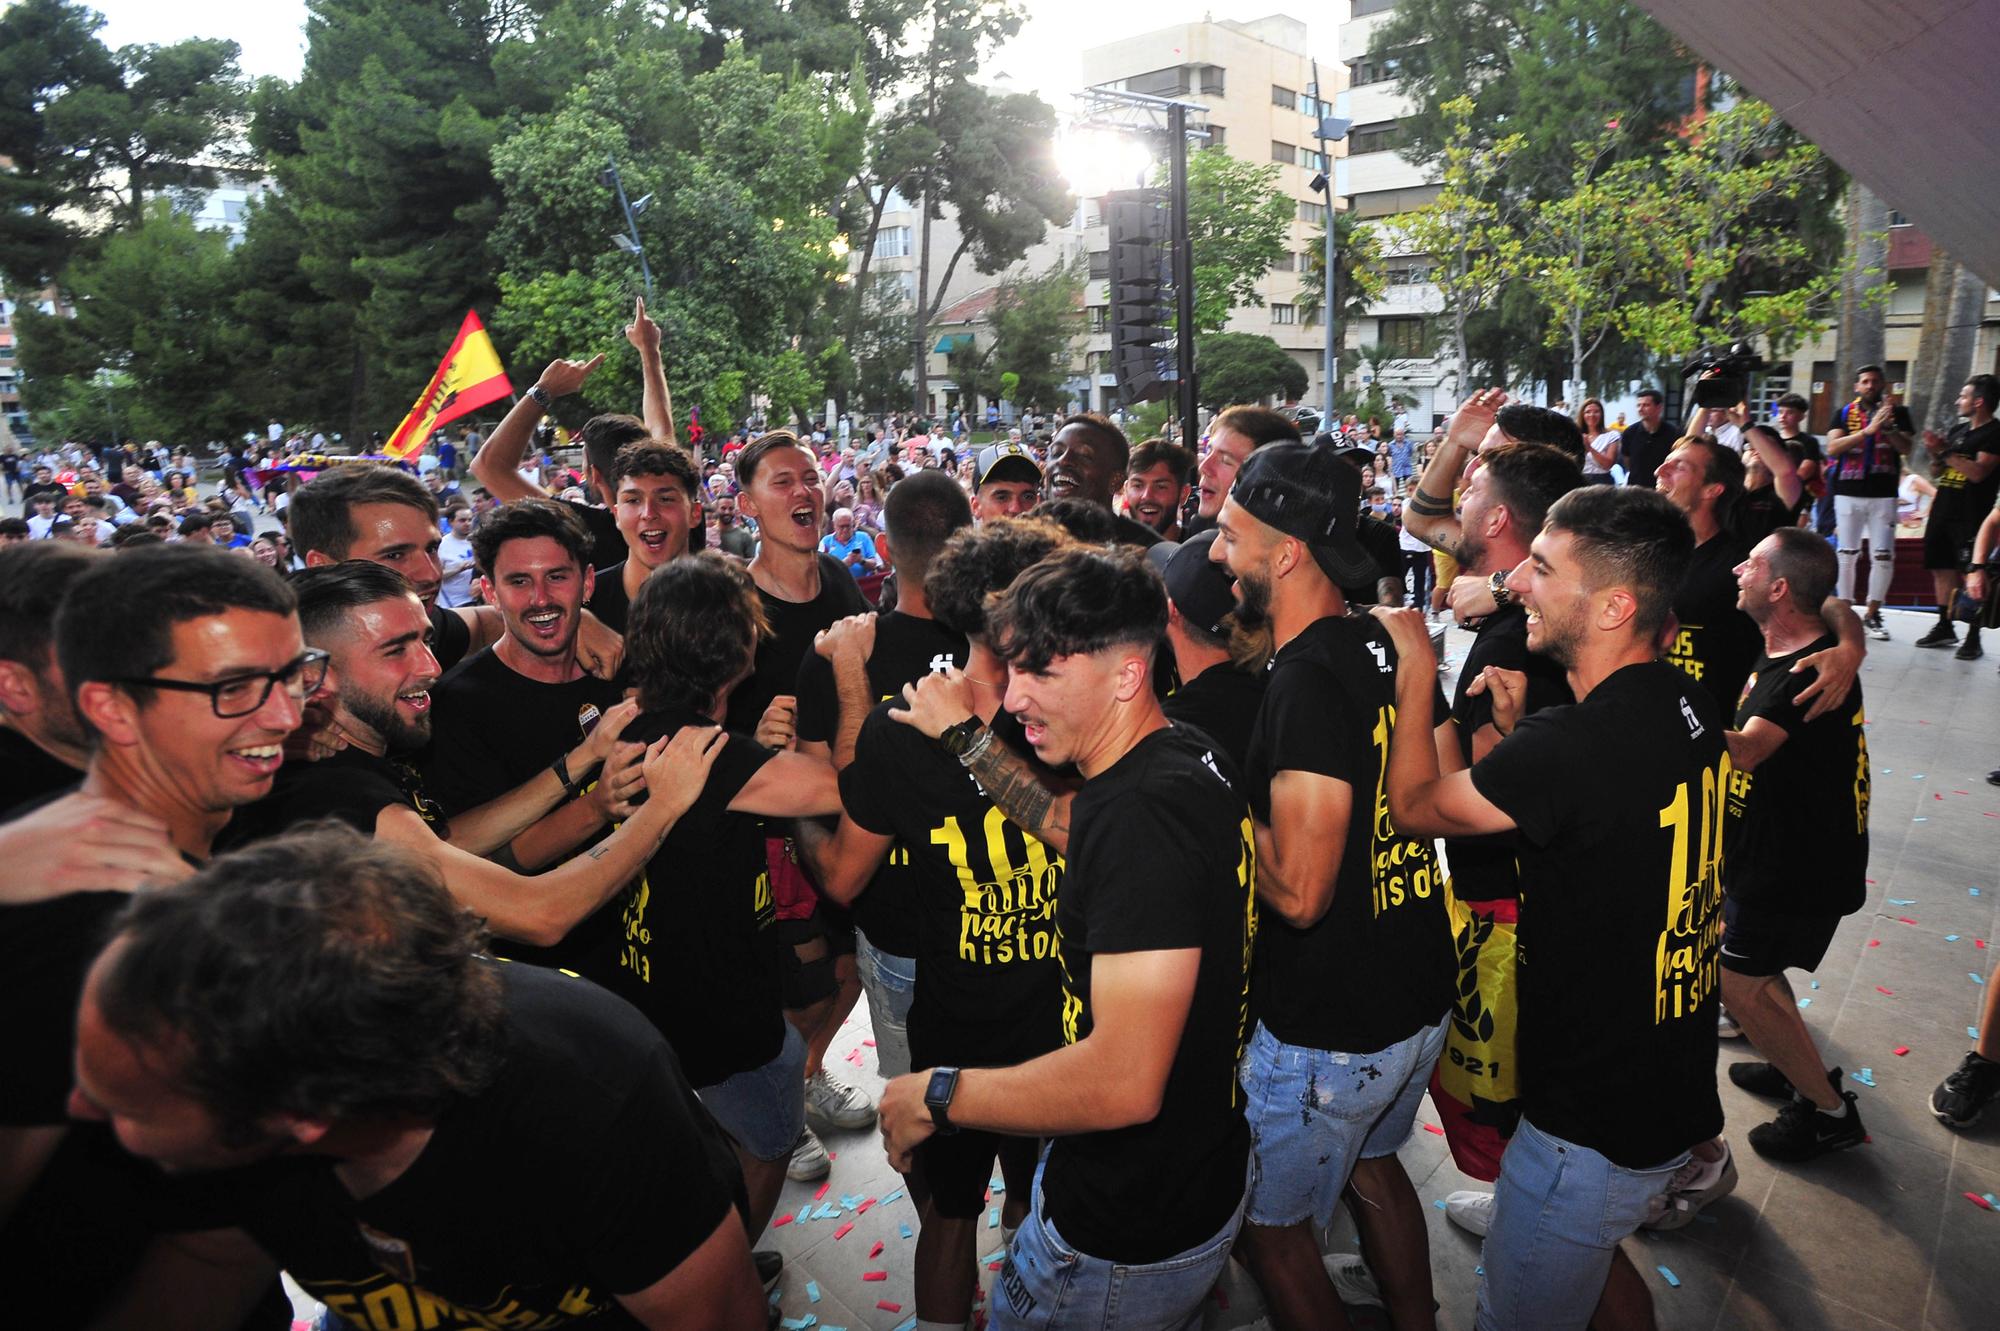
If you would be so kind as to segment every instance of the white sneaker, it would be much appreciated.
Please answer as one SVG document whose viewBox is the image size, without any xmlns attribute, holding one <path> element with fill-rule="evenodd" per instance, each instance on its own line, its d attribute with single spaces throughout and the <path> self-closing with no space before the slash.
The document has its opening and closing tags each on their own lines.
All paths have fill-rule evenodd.
<svg viewBox="0 0 2000 1331">
<path fill-rule="evenodd" d="M 805 1099 L 807 1116 L 823 1128 L 854 1130 L 869 1128 L 876 1122 L 876 1110 L 873 1102 L 864 1092 L 832 1079 L 824 1069 L 805 1082 Z"/>
<path fill-rule="evenodd" d="M 830 1172 L 832 1160 L 813 1131 L 809 1127 L 804 1129 L 794 1148 L 787 1170 L 788 1179 L 800 1182 L 815 1181 L 827 1177 Z"/>
<path fill-rule="evenodd" d="M 1456 1191 L 1445 1197 L 1445 1210 L 1448 1219 L 1462 1229 L 1476 1236 L 1484 1237 L 1489 1232 L 1495 1201 L 1495 1193 L 1480 1191 Z"/>
<path fill-rule="evenodd" d="M 1863 623 L 1864 628 L 1870 637 L 1883 641 L 1889 641 L 1891 636 L 1879 613 L 1865 616 Z"/>
<path fill-rule="evenodd" d="M 1349 1254 L 1325 1254 L 1323 1264 L 1343 1304 L 1354 1306 L 1367 1306 L 1380 1308 L 1386 1306 L 1377 1281 L 1360 1256 Z"/>
<path fill-rule="evenodd" d="M 1739 1039 L 1744 1037 L 1740 1026 L 1728 1012 L 1726 1008 L 1718 1007 L 1718 1022 L 1717 1033 L 1719 1039 Z"/>
<path fill-rule="evenodd" d="M 1724 1139 L 1722 1156 L 1714 1161 L 1705 1161 L 1695 1156 L 1674 1173 L 1666 1188 L 1649 1203 L 1648 1214 L 1641 1227 L 1656 1230 L 1674 1230 L 1688 1225 L 1702 1209 L 1732 1192 L 1739 1178 L 1729 1144 Z"/>
</svg>

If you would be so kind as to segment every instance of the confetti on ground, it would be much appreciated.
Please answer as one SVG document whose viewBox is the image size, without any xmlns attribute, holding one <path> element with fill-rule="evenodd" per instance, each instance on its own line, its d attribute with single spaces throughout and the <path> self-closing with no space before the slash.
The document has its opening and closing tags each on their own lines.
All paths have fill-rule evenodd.
<svg viewBox="0 0 2000 1331">
<path fill-rule="evenodd" d="M 882 1241 L 877 1241 L 872 1247 L 869 1254 L 870 1259 L 878 1257 L 883 1251 L 885 1246 Z"/>
<path fill-rule="evenodd" d="M 780 1227 L 792 1223 L 795 1218 L 793 1214 L 788 1213 L 779 1217 L 772 1222 L 773 1227 Z"/>
<path fill-rule="evenodd" d="M 1000 1215 L 999 1208 L 989 1208 L 987 1219 L 989 1229 L 993 1229 L 999 1227 Z"/>
<path fill-rule="evenodd" d="M 1446 1203 L 1442 1198 L 1434 1201 L 1434 1207 L 1442 1212 L 1448 1209 Z"/>
<path fill-rule="evenodd" d="M 814 1219 L 818 1220 L 833 1219 L 839 1216 L 842 1208 L 835 1207 L 832 1203 L 822 1203 L 813 1213 Z"/>
<path fill-rule="evenodd" d="M 1811 988 L 1815 990 L 1819 989 L 1821 986 L 1819 980 L 1813 980 L 1811 983 Z"/>
<path fill-rule="evenodd" d="M 1439 1136 L 1444 1136 L 1445 1132 L 1441 1127 L 1426 1122 L 1421 1125 L 1426 1131 Z"/>
<path fill-rule="evenodd" d="M 2000 1198 L 1996 1198 L 1995 1194 L 1989 1192 L 1982 1194 L 1983 1199 L 1992 1206 L 1996 1208 L 2000 1208 Z"/>
<path fill-rule="evenodd" d="M 1943 801 L 1943 796 L 1941 793 L 1933 792 L 1933 798 L 1939 801 Z"/>
<path fill-rule="evenodd" d="M 895 1327 L 892 1331 L 915 1331 L 918 1320 L 915 1316 L 911 1316 Z M 878 1303 L 878 1307 L 881 1307 L 888 1311 L 900 1311 L 900 1305 Z"/>
<path fill-rule="evenodd" d="M 789 1331 L 804 1331 L 808 1328 L 816 1326 L 818 1320 L 816 1315 L 808 1313 L 802 1317 L 796 1318 L 781 1318 L 779 1325 Z"/>
<path fill-rule="evenodd" d="M 1983 985 L 1985 983 L 1984 979 L 1979 973 L 1973 972 L 1968 972 L 1969 977 L 1974 983 Z"/>
<path fill-rule="evenodd" d="M 1905 1056 L 1909 1051 L 1909 1047 L 1906 1045 L 1899 1046 L 1891 1052 L 1896 1056 Z"/>
<path fill-rule="evenodd" d="M 1985 939 L 1974 939 L 1974 945 L 1976 949 L 1985 949 L 1987 945 Z"/>
<path fill-rule="evenodd" d="M 857 1214 L 863 1214 L 872 1207 L 879 1204 L 878 1199 L 872 1197 L 868 1197 L 860 1202 L 855 1209 Z"/>
<path fill-rule="evenodd" d="M 991 1194 L 1004 1194 L 1005 1190 L 1004 1182 L 1000 1179 L 994 1179 L 989 1181 L 989 1190 Z"/>
<path fill-rule="evenodd" d="M 1863 1067 L 1850 1076 L 1855 1082 L 1872 1088 L 1877 1086 L 1871 1068 Z"/>
<path fill-rule="evenodd" d="M 1889 996 L 1894 996 L 1894 991 L 1878 984 L 1875 988 L 1877 992 Z"/>
<path fill-rule="evenodd" d="M 1912 820 L 1915 823 L 1924 823 L 1928 821 L 1928 817 L 1917 817 Z"/>
<path fill-rule="evenodd" d="M 1680 1279 L 1666 1265 L 1661 1265 L 1656 1268 L 1659 1273 L 1668 1283 L 1670 1287 L 1677 1288 L 1681 1285 Z"/>
<path fill-rule="evenodd" d="M 1877 939 L 1869 939 L 1867 946 L 1871 948 L 1881 946 L 1881 940 Z"/>
<path fill-rule="evenodd" d="M 891 1192 L 882 1198 L 880 1204 L 886 1206 L 900 1199 L 905 1195 L 904 1190 L 899 1188 Z"/>
<path fill-rule="evenodd" d="M 831 1185 L 829 1181 L 821 1185 L 814 1195 L 813 1201 L 823 1201 L 830 1190 Z"/>
<path fill-rule="evenodd" d="M 891 1312 L 901 1312 L 901 1304 L 885 1300 L 878 1300 L 876 1307 L 881 1310 Z M 914 1324 L 914 1318 L 911 1323 Z"/>
<path fill-rule="evenodd" d="M 886 1281 L 888 1273 L 884 1270 L 872 1271 L 864 1272 L 861 1277 L 864 1282 L 877 1282 Z"/>
<path fill-rule="evenodd" d="M 860 1053 L 858 1048 L 850 1051 L 846 1056 L 846 1060 L 858 1067 L 864 1067 L 865 1063 Z"/>
<path fill-rule="evenodd" d="M 863 1046 L 871 1048 L 877 1047 L 876 1042 L 873 1038 L 862 1040 Z"/>
<path fill-rule="evenodd" d="M 908 1224 L 901 1224 L 899 1226 L 900 1236 L 906 1240 L 913 1238 L 913 1232 L 911 1228 Z"/>
<path fill-rule="evenodd" d="M 860 1194 L 843 1195 L 839 1200 L 841 1210 L 850 1210 L 855 1209 L 862 1199 Z"/>
<path fill-rule="evenodd" d="M 1904 899 L 1888 898 L 1887 904 L 1898 906 L 1906 906 L 1912 904 L 1916 904 L 1916 899 Z"/>
<path fill-rule="evenodd" d="M 1954 934 L 1949 934 L 1944 936 L 1944 941 L 1957 941 L 1961 935 Z"/>
<path fill-rule="evenodd" d="M 1918 921 L 1906 916 L 1899 916 L 1898 921 L 1909 925 L 1915 926 Z"/>
<path fill-rule="evenodd" d="M 1974 887 L 1968 889 L 1969 895 L 1976 897 L 1981 896 L 1981 889 Z"/>
<path fill-rule="evenodd" d="M 1979 1194 L 1968 1191 L 1962 1194 L 1965 1199 L 1982 1208 L 1990 1211 L 1995 1209 L 1994 1205 Z"/>
<path fill-rule="evenodd" d="M 1976 1041 L 1980 1039 L 1979 1028 L 1975 1026 L 1967 1026 L 1968 1037 Z"/>
<path fill-rule="evenodd" d="M 817 1303 L 821 1301 L 821 1292 L 817 1281 L 807 1281 L 806 1290 L 810 1302 Z"/>
<path fill-rule="evenodd" d="M 835 1232 L 833 1237 L 837 1241 L 842 1238 L 854 1228 L 853 1222 L 845 1222 Z"/>
<path fill-rule="evenodd" d="M 1925 779 L 1925 774 L 1920 773 L 1918 774 L 1914 774 L 1912 778 L 1914 780 L 1920 780 Z"/>
<path fill-rule="evenodd" d="M 1809 1007 L 1813 1000 L 1809 997 L 1797 999 L 1797 1007 L 1802 1008 Z"/>
</svg>

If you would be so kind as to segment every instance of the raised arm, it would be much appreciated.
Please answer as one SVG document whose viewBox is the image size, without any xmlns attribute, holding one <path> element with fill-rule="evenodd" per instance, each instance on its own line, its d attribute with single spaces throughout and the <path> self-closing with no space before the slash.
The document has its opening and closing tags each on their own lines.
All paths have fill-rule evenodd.
<svg viewBox="0 0 2000 1331">
<path fill-rule="evenodd" d="M 578 391 L 586 379 L 606 359 L 601 353 L 590 361 L 560 360 L 550 363 L 529 393 L 523 395 L 485 442 L 469 466 L 474 477 L 499 501 L 547 497 L 547 492 L 518 473 L 534 431 L 547 410 L 542 397 L 549 401 Z"/>
<path fill-rule="evenodd" d="M 634 320 L 624 330 L 627 340 L 638 350 L 641 364 L 642 390 L 642 415 L 648 431 L 653 437 L 677 444 L 678 440 L 674 425 L 671 399 L 663 366 L 660 329 L 646 314 L 643 298 L 635 300 Z"/>
<path fill-rule="evenodd" d="M 1455 411 L 1442 440 L 1403 509 L 1404 527 L 1411 535 L 1435 549 L 1455 556 L 1459 549 L 1463 531 L 1453 509 L 1453 495 L 1466 464 L 1493 425 L 1498 410 L 1507 403 L 1507 394 L 1495 388 L 1476 392 Z"/>
<path fill-rule="evenodd" d="M 1467 771 L 1442 773 L 1437 739 L 1427 726 L 1397 725 L 1392 732 L 1387 780 L 1390 812 L 1397 829 L 1408 837 L 1475 836 L 1511 830 L 1513 820 L 1478 793 Z M 1398 653 L 1396 684 L 1398 715 L 1428 716 L 1437 667 L 1421 611 L 1376 607 L 1371 613 L 1387 627 Z"/>
<path fill-rule="evenodd" d="M 1804 495 L 1804 486 L 1796 464 L 1782 444 L 1776 441 L 1775 436 L 1765 428 L 1757 427 L 1745 431 L 1745 438 L 1772 476 L 1773 488 L 1787 508 L 1795 506 Z"/>
<path fill-rule="evenodd" d="M 1002 812 L 1018 826 L 1059 852 L 1067 854 L 1074 791 L 1053 789 L 1021 758 L 983 725 L 960 760 Z M 977 717 L 972 706 L 970 685 L 962 672 L 954 668 L 932 674 L 904 688 L 905 707 L 890 710 L 890 718 L 913 726 L 932 739 L 938 739 L 946 729 Z"/>
</svg>

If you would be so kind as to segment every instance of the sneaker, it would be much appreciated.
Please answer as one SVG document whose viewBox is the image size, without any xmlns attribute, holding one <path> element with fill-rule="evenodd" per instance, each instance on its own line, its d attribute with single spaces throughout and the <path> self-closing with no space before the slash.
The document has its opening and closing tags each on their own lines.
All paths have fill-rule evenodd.
<svg viewBox="0 0 2000 1331">
<path fill-rule="evenodd" d="M 1881 641 L 1889 641 L 1891 636 L 1884 623 L 1879 613 L 1867 615 L 1863 621 L 1863 627 L 1869 636 Z"/>
<path fill-rule="evenodd" d="M 1977 639 L 1968 637 L 1954 654 L 1954 659 L 1966 661 L 1980 660 L 1984 655 L 1982 646 Z"/>
<path fill-rule="evenodd" d="M 1325 1254 L 1323 1264 L 1341 1302 L 1346 1305 L 1382 1308 L 1386 1306 L 1377 1281 L 1360 1256 L 1351 1254 Z"/>
<path fill-rule="evenodd" d="M 864 1092 L 832 1079 L 823 1069 L 806 1082 L 805 1096 L 807 1116 L 824 1129 L 857 1130 L 871 1127 L 876 1122 L 876 1110 L 873 1102 Z"/>
<path fill-rule="evenodd" d="M 1955 1128 L 1969 1127 L 1977 1121 L 1986 1106 L 2000 1096 L 2000 1063 L 1989 1060 L 1970 1050 L 1958 1068 L 1933 1091 L 1929 1107 L 1940 1122 Z"/>
<path fill-rule="evenodd" d="M 804 1129 L 794 1148 L 790 1162 L 787 1167 L 787 1175 L 790 1180 L 801 1182 L 815 1181 L 827 1177 L 831 1169 L 831 1159 L 812 1129 Z"/>
<path fill-rule="evenodd" d="M 1994 769 L 1988 773 L 1986 780 L 1989 785 L 2000 786 L 2000 769 Z"/>
<path fill-rule="evenodd" d="M 1476 1236 L 1483 1237 L 1489 1232 L 1496 1195 L 1492 1192 L 1456 1191 L 1445 1197 L 1445 1211 L 1448 1219 L 1459 1227 Z"/>
<path fill-rule="evenodd" d="M 779 1252 L 772 1250 L 758 1250 L 753 1252 L 753 1260 L 760 1283 L 766 1291 L 770 1291 L 781 1277 L 784 1266 L 784 1259 Z"/>
<path fill-rule="evenodd" d="M 1955 630 L 1950 623 L 1940 621 L 1914 643 L 1917 648 L 1940 648 L 1958 645 L 1958 638 Z"/>
<path fill-rule="evenodd" d="M 1705 1161 L 1693 1156 L 1671 1178 L 1666 1188 L 1649 1205 L 1647 1218 L 1641 1223 L 1644 1228 L 1655 1230 L 1674 1230 L 1688 1225 L 1702 1209 L 1732 1192 L 1738 1183 L 1738 1172 L 1733 1161 L 1733 1154 L 1725 1139 L 1721 1157 L 1714 1161 Z"/>
<path fill-rule="evenodd" d="M 1775 1121 L 1751 1128 L 1748 1134 L 1749 1143 L 1759 1154 L 1771 1159 L 1789 1162 L 1805 1162 L 1832 1151 L 1860 1144 L 1866 1136 L 1858 1110 L 1858 1099 L 1854 1093 L 1842 1091 L 1841 1096 L 1847 1107 L 1847 1115 L 1837 1118 L 1822 1111 L 1809 1100 L 1794 1099 L 1781 1108 Z"/>
<path fill-rule="evenodd" d="M 1718 1022 L 1717 1033 L 1719 1039 L 1739 1039 L 1744 1036 L 1740 1026 L 1728 1012 L 1726 1008 L 1718 1007 Z"/>
<path fill-rule="evenodd" d="M 1728 1070 L 1729 1079 L 1738 1087 L 1753 1094 L 1770 1098 L 1788 1101 L 1796 1097 L 1796 1089 L 1785 1075 L 1767 1061 L 1732 1062 Z"/>
</svg>

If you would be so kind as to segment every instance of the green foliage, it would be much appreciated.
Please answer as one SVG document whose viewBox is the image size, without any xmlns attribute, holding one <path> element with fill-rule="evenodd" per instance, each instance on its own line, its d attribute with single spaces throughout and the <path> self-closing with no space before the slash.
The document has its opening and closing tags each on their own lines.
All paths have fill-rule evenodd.
<svg viewBox="0 0 2000 1331">
<path fill-rule="evenodd" d="M 1382 269 L 1380 234 L 1376 224 L 1357 217 L 1351 210 L 1335 212 L 1335 269 L 1339 324 L 1346 326 L 1366 315 L 1367 307 L 1381 298 L 1387 284 Z M 1323 302 L 1325 279 L 1325 233 L 1322 227 L 1309 249 L 1307 275 L 1302 279 L 1298 300 L 1301 321 L 1308 323 L 1317 322 Z"/>
<path fill-rule="evenodd" d="M 884 410 L 907 400 L 907 381 L 913 358 L 914 319 L 908 304 L 903 300 L 900 285 L 891 279 L 870 282 L 863 293 L 848 292 L 848 298 L 863 306 L 853 325 L 853 340 L 850 347 L 855 369 L 850 398 L 865 410 Z"/>
<path fill-rule="evenodd" d="M 1222 332 L 1201 337 L 1197 345 L 1197 383 L 1202 405 L 1217 409 L 1236 404 L 1260 402 L 1273 396 L 1289 401 L 1302 397 L 1308 387 L 1308 371 L 1273 339 L 1262 335 Z"/>
<path fill-rule="evenodd" d="M 1128 409 L 1126 431 L 1129 439 L 1138 440 L 1163 437 L 1169 419 L 1174 417 L 1177 407 L 1169 397 L 1139 404 Z"/>
<path fill-rule="evenodd" d="M 1221 332 L 1234 308 L 1265 305 L 1257 284 L 1290 248 L 1290 225 L 1295 213 L 1295 201 L 1278 187 L 1278 164 L 1246 162 L 1217 149 L 1190 152 L 1188 162 L 1189 229 L 1195 294 L 1194 324 L 1197 336 Z M 1164 165 L 1155 183 L 1168 183 Z"/>
</svg>

